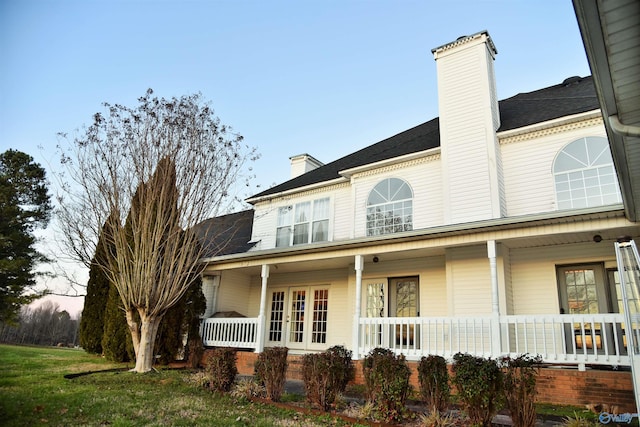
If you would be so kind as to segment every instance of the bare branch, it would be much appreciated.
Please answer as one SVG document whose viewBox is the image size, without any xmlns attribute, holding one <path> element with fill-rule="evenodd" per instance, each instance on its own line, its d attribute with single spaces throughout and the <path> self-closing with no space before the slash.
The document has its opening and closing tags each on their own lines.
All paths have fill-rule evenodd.
<svg viewBox="0 0 640 427">
<path fill-rule="evenodd" d="M 58 220 L 68 255 L 88 266 L 93 261 L 98 263 L 118 290 L 128 318 L 135 309 L 141 318 L 140 351 L 145 343 L 145 331 L 153 331 L 166 311 L 177 302 L 202 270 L 201 260 L 207 249 L 200 241 L 201 234 L 193 228 L 207 219 L 218 215 L 237 201 L 238 183 L 250 177 L 243 174 L 246 163 L 258 157 L 255 151 L 243 144 L 242 137 L 220 122 L 209 105 L 203 102 L 199 94 L 167 99 L 154 97 L 150 89 L 140 100 L 135 110 L 119 105 L 104 104 L 105 112 L 94 115 L 92 124 L 81 134 L 70 140 L 61 134 L 62 140 L 68 143 L 60 155 L 67 175 L 70 179 L 59 198 Z M 96 246 L 100 236 L 108 249 L 106 259 L 95 261 Z M 136 369 L 147 370 L 137 364 Z"/>
</svg>

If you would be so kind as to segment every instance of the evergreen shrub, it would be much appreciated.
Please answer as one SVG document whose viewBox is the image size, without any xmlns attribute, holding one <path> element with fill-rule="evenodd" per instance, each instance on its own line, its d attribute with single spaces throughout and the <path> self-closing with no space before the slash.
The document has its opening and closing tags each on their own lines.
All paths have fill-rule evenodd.
<svg viewBox="0 0 640 427">
<path fill-rule="evenodd" d="M 410 370 L 403 355 L 396 356 L 391 350 L 380 348 L 374 348 L 363 360 L 363 370 L 368 400 L 376 409 L 376 415 L 387 422 L 397 422 L 403 419 L 406 413 L 406 400 L 411 391 L 411 387 L 409 383 Z"/>
<path fill-rule="evenodd" d="M 540 356 L 533 356 L 525 354 L 513 359 L 507 357 L 502 359 L 503 371 L 503 384 L 506 406 L 510 413 L 514 425 L 524 427 L 534 427 L 536 422 L 536 410 L 535 406 L 536 384 L 542 360 Z"/>
<path fill-rule="evenodd" d="M 421 359 L 417 368 L 421 395 L 426 405 L 431 412 L 444 412 L 448 407 L 450 399 L 449 374 L 446 361 L 442 356 L 430 355 Z"/>
<path fill-rule="evenodd" d="M 207 358 L 205 367 L 209 382 L 209 386 L 211 390 L 222 392 L 227 392 L 231 390 L 237 374 L 236 360 L 237 358 L 236 350 L 232 348 L 216 348 L 210 352 Z"/>
<path fill-rule="evenodd" d="M 335 346 L 322 353 L 310 354 L 303 355 L 302 364 L 302 371 L 305 387 L 307 399 L 311 404 L 315 405 L 324 410 L 328 410 L 335 401 L 338 394 L 344 392 L 349 381 L 354 378 L 355 372 L 351 358 L 352 352 L 341 346 Z"/>
<path fill-rule="evenodd" d="M 454 357 L 452 382 L 458 391 L 458 397 L 473 426 L 489 427 L 493 418 L 502 406 L 503 398 L 503 383 L 502 372 L 496 360 L 483 358 L 457 352 Z"/>
<path fill-rule="evenodd" d="M 254 369 L 255 377 L 259 384 L 264 385 L 267 398 L 272 401 L 279 401 L 284 391 L 286 378 L 288 347 L 271 347 L 265 348 L 263 352 L 259 354 Z"/>
</svg>

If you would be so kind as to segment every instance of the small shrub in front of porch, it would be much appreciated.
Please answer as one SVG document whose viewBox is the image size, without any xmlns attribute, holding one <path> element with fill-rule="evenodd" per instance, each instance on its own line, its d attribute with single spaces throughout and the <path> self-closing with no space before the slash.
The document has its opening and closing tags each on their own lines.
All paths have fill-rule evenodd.
<svg viewBox="0 0 640 427">
<path fill-rule="evenodd" d="M 263 384 L 266 390 L 266 395 L 269 400 L 275 401 L 279 401 L 284 391 L 286 379 L 288 347 L 266 347 L 263 352 L 259 354 L 255 364 L 255 377 L 259 384 Z"/>
<path fill-rule="evenodd" d="M 449 374 L 446 361 L 442 356 L 432 355 L 421 358 L 417 368 L 420 387 L 420 393 L 426 405 L 430 412 L 444 412 L 448 407 L 450 399 Z"/>
<path fill-rule="evenodd" d="M 363 359 L 363 374 L 365 379 L 367 399 L 376 409 L 377 415 L 386 422 L 396 422 L 403 419 L 407 411 L 405 404 L 412 388 L 409 383 L 410 375 L 410 370 L 403 355 L 396 356 L 392 351 L 382 348 L 375 348 Z"/>
<path fill-rule="evenodd" d="M 454 357 L 452 382 L 458 391 L 458 398 L 473 426 L 489 427 L 493 418 L 501 408 L 503 401 L 503 383 L 502 372 L 496 360 L 483 358 L 457 352 Z"/>
<path fill-rule="evenodd" d="M 344 392 L 349 381 L 354 378 L 354 369 L 351 357 L 352 352 L 341 346 L 335 346 L 322 353 L 303 355 L 302 371 L 305 387 L 307 400 L 311 403 L 326 411 L 331 407 L 339 393 Z"/>
<path fill-rule="evenodd" d="M 236 350 L 232 348 L 216 348 L 210 352 L 207 358 L 205 369 L 209 384 L 210 389 L 215 391 L 226 392 L 230 391 L 237 375 L 236 360 Z"/>
<path fill-rule="evenodd" d="M 535 402 L 537 377 L 539 372 L 542 357 L 525 354 L 513 359 L 507 357 L 502 360 L 504 381 L 503 382 L 506 407 L 509 411 L 514 425 L 525 427 L 534 427 L 536 422 L 536 411 Z"/>
</svg>

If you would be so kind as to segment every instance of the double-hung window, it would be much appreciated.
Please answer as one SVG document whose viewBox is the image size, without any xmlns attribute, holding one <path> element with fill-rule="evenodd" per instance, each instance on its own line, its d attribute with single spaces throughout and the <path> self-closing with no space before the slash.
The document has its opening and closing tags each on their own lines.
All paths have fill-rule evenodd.
<svg viewBox="0 0 640 427">
<path fill-rule="evenodd" d="M 276 236 L 276 247 L 284 247 L 294 245 L 304 244 L 312 242 L 320 242 L 329 240 L 329 224 L 330 202 L 329 197 L 315 200 L 303 202 L 279 208 L 278 212 Z"/>
</svg>

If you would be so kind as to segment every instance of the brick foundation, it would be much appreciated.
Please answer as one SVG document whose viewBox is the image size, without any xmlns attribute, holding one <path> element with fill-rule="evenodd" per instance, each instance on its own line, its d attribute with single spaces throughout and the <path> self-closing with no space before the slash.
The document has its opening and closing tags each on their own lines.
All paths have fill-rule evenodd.
<svg viewBox="0 0 640 427">
<path fill-rule="evenodd" d="M 538 401 L 547 403 L 579 406 L 583 407 L 590 404 L 599 405 L 603 404 L 618 408 L 619 412 L 636 412 L 631 373 L 627 371 L 616 371 L 594 370 L 579 371 L 575 369 L 542 368 L 537 381 Z M 254 375 L 254 365 L 258 355 L 252 352 L 238 351 L 237 356 L 237 367 L 240 375 Z M 287 379 L 302 380 L 301 364 L 303 356 L 297 355 L 288 355 Z M 410 384 L 417 390 L 419 389 L 417 370 L 418 363 L 409 361 L 408 365 L 411 370 Z M 356 368 L 355 384 L 364 384 L 364 378 L 362 372 L 362 360 L 354 361 Z M 204 352 L 203 363 L 207 356 L 208 352 Z"/>
</svg>

